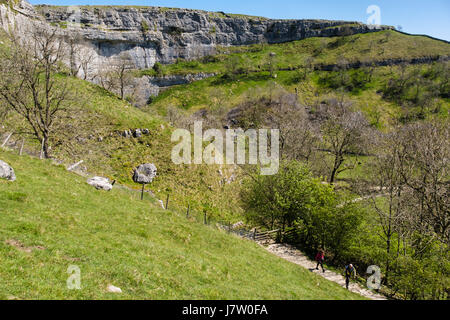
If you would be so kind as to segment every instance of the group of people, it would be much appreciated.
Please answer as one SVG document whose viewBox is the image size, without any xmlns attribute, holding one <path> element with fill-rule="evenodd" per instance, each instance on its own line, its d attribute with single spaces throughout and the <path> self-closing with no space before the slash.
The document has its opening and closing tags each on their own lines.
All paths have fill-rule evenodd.
<svg viewBox="0 0 450 320">
<path fill-rule="evenodd" d="M 356 271 L 355 267 L 351 264 L 347 265 L 346 265 L 344 270 L 344 274 L 346 281 L 346 285 L 347 291 L 349 288 L 350 280 L 352 277 L 356 278 Z M 318 251 L 318 252 L 315 259 L 317 263 L 316 270 L 319 270 L 319 266 L 321 266 L 323 273 L 325 273 L 325 270 L 323 264 L 325 260 L 325 253 L 322 249 Z"/>
</svg>

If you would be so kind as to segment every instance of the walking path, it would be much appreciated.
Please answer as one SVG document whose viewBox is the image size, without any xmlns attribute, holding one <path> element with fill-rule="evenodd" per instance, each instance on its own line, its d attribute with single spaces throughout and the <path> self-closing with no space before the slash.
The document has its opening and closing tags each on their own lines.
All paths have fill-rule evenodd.
<svg viewBox="0 0 450 320">
<path fill-rule="evenodd" d="M 345 277 L 334 272 L 327 270 L 323 273 L 320 267 L 319 271 L 315 269 L 317 264 L 317 263 L 312 261 L 307 257 L 300 251 L 289 245 L 283 244 L 271 244 L 265 247 L 268 251 L 286 260 L 308 269 L 313 272 L 321 276 L 330 281 L 332 281 L 340 285 L 345 288 Z M 349 287 L 349 290 L 356 293 L 373 300 L 387 300 L 386 297 L 361 287 L 358 283 L 352 282 Z"/>
</svg>

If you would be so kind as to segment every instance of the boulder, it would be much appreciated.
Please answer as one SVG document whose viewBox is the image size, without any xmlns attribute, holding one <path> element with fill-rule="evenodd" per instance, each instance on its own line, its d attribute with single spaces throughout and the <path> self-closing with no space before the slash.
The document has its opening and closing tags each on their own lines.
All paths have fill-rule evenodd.
<svg viewBox="0 0 450 320">
<path fill-rule="evenodd" d="M 15 181 L 16 179 L 16 177 L 13 168 L 8 165 L 7 163 L 0 160 L 0 178 L 5 179 L 11 181 Z"/>
<path fill-rule="evenodd" d="M 94 177 L 89 179 L 88 179 L 87 183 L 92 186 L 99 190 L 103 190 L 108 191 L 112 190 L 113 187 L 109 179 L 102 177 Z"/>
<path fill-rule="evenodd" d="M 134 139 L 135 138 L 139 138 L 142 137 L 142 131 L 140 129 L 136 129 L 133 134 Z"/>
<path fill-rule="evenodd" d="M 122 290 L 120 288 L 113 285 L 109 285 L 107 288 L 107 291 L 111 293 L 122 293 Z"/>
<path fill-rule="evenodd" d="M 142 164 L 134 171 L 133 180 L 136 183 L 143 184 L 147 184 L 151 183 L 156 176 L 157 174 L 157 169 L 155 165 L 153 164 Z"/>
</svg>

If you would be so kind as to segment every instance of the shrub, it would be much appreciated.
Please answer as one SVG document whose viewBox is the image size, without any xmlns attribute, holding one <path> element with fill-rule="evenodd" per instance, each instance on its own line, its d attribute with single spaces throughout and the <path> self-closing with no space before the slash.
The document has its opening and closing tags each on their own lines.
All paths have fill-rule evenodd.
<svg viewBox="0 0 450 320">
<path fill-rule="evenodd" d="M 163 74 L 163 65 L 161 63 L 157 62 L 156 62 L 153 67 L 153 69 L 156 73 L 158 76 L 162 76 Z"/>
<path fill-rule="evenodd" d="M 142 31 L 145 33 L 149 31 L 150 30 L 149 26 L 146 21 L 142 21 L 141 24 Z"/>
</svg>

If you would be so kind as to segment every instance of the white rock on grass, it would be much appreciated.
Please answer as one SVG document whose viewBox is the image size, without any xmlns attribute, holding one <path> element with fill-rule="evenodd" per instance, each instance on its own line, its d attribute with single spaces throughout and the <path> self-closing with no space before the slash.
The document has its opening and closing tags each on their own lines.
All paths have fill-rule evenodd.
<svg viewBox="0 0 450 320">
<path fill-rule="evenodd" d="M 122 293 L 122 290 L 119 288 L 114 286 L 114 285 L 110 285 L 107 287 L 107 291 L 111 293 Z"/>
<path fill-rule="evenodd" d="M 112 190 L 113 187 L 109 179 L 102 177 L 94 177 L 87 180 L 87 183 L 92 186 L 99 190 L 103 190 L 108 191 Z"/>
<path fill-rule="evenodd" d="M 164 202 L 162 200 L 158 200 L 158 202 L 163 210 L 164 208 L 165 210 Z"/>
<path fill-rule="evenodd" d="M 232 227 L 233 229 L 237 229 L 242 228 L 246 225 L 241 221 L 237 223 L 235 223 Z"/>
<path fill-rule="evenodd" d="M 16 177 L 13 168 L 7 164 L 7 163 L 0 160 L 0 178 L 5 179 L 11 181 L 15 181 L 16 179 Z"/>
</svg>

